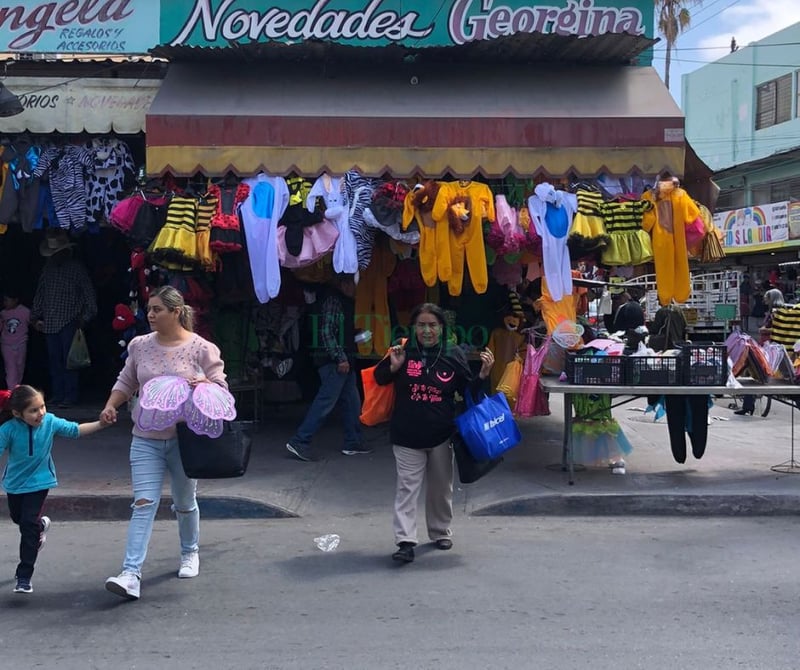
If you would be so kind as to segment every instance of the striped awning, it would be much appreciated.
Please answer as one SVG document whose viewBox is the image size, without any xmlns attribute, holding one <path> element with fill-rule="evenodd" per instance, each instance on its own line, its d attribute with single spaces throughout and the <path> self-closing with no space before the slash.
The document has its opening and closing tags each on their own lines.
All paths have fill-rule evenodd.
<svg viewBox="0 0 800 670">
<path fill-rule="evenodd" d="M 406 176 L 501 177 L 507 174 L 590 177 L 600 174 L 625 174 L 636 170 L 648 176 L 666 170 L 680 177 L 684 167 L 684 117 L 653 68 L 628 66 L 519 66 L 487 67 L 438 64 L 416 74 L 412 69 L 349 69 L 255 63 L 248 67 L 226 63 L 172 64 L 147 116 L 147 171 L 153 175 L 221 175 L 230 171 L 244 176 L 262 170 L 272 174 L 314 176 L 326 171 L 337 175 L 354 168 L 368 176 Z"/>
</svg>

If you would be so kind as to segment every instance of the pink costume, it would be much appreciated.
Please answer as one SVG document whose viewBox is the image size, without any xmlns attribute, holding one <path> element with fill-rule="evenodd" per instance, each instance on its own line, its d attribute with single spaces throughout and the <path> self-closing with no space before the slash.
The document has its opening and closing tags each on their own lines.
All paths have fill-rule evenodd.
<svg viewBox="0 0 800 670">
<path fill-rule="evenodd" d="M 22 382 L 25 366 L 30 315 L 30 309 L 23 305 L 18 305 L 12 309 L 7 309 L 0 311 L 0 318 L 2 322 L 2 332 L 0 336 L 0 346 L 6 371 L 6 383 L 8 389 L 12 389 Z"/>
</svg>

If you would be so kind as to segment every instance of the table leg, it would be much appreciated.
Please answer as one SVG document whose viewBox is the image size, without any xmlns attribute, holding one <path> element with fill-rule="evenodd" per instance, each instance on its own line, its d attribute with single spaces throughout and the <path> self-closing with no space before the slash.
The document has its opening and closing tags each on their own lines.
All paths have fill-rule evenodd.
<svg viewBox="0 0 800 670">
<path fill-rule="evenodd" d="M 572 415 L 573 399 L 571 393 L 564 393 L 564 440 L 562 461 L 562 465 L 568 472 L 568 485 L 574 485 L 574 456 L 572 440 Z"/>
</svg>

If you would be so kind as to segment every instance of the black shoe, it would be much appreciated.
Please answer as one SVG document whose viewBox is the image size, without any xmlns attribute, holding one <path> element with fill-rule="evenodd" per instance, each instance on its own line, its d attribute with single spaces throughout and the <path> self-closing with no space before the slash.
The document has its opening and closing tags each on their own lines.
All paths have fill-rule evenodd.
<svg viewBox="0 0 800 670">
<path fill-rule="evenodd" d="M 33 592 L 33 590 L 30 578 L 17 577 L 15 587 L 13 591 L 15 593 L 29 594 Z"/>
<path fill-rule="evenodd" d="M 437 549 L 446 551 L 451 549 L 453 545 L 452 539 L 447 538 L 441 538 L 435 541 L 435 545 Z"/>
<path fill-rule="evenodd" d="M 286 443 L 286 448 L 289 452 L 299 459 L 303 461 L 309 462 L 315 460 L 310 452 L 310 451 L 303 450 L 295 446 L 290 443 Z"/>
<path fill-rule="evenodd" d="M 755 410 L 749 409 L 742 409 L 734 411 L 734 414 L 739 415 L 748 415 L 752 416 L 754 411 Z"/>
<path fill-rule="evenodd" d="M 397 562 L 408 563 L 413 562 L 415 557 L 414 552 L 414 547 L 413 543 L 407 542 L 402 542 L 398 544 L 398 550 L 392 554 L 392 559 Z"/>
</svg>

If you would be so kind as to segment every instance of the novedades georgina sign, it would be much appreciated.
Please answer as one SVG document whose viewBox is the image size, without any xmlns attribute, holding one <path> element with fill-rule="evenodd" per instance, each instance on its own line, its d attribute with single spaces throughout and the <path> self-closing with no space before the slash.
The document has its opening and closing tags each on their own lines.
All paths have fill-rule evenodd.
<svg viewBox="0 0 800 670">
<path fill-rule="evenodd" d="M 46 2 L 29 8 L 22 5 L 0 7 L 0 27 L 13 32 L 24 31 L 8 43 L 8 48 L 14 50 L 23 49 L 33 46 L 46 32 L 59 30 L 75 23 L 82 25 L 120 21 L 131 16 L 134 10 L 129 7 L 131 0 L 69 0 L 60 2 Z"/>
<path fill-rule="evenodd" d="M 419 12 L 411 11 L 401 14 L 392 10 L 379 10 L 383 0 L 373 0 L 360 11 L 329 8 L 332 0 L 318 0 L 311 8 L 295 11 L 274 7 L 260 11 L 231 7 L 236 0 L 223 0 L 215 11 L 210 0 L 197 0 L 186 21 L 170 44 L 176 46 L 189 42 L 193 33 L 199 27 L 206 42 L 268 39 L 345 39 L 401 41 L 405 39 L 421 39 L 430 36 L 436 26 L 422 18 Z M 605 33 L 643 34 L 644 30 L 643 14 L 635 7 L 616 8 L 596 5 L 594 0 L 568 0 L 566 6 L 534 5 L 514 8 L 500 4 L 495 6 L 493 0 L 456 0 L 450 10 L 447 25 L 450 40 L 458 44 L 522 32 L 535 32 L 565 35 L 597 35 Z"/>
</svg>

